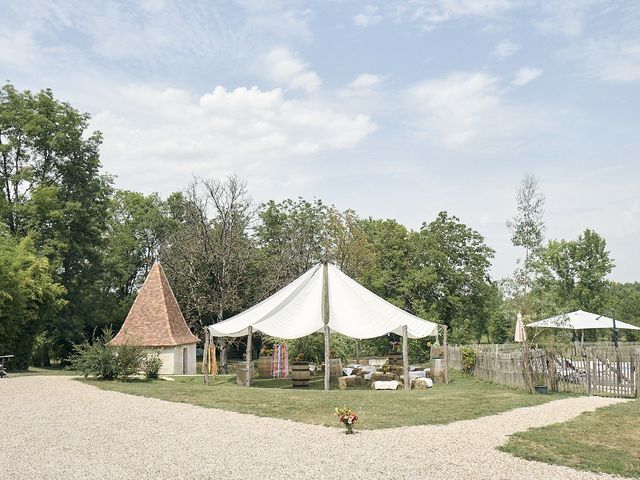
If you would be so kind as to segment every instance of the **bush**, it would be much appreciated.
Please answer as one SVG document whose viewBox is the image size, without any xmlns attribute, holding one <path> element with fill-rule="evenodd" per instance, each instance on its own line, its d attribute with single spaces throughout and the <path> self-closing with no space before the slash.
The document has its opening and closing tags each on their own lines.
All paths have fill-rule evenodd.
<svg viewBox="0 0 640 480">
<path fill-rule="evenodd" d="M 102 335 L 98 337 L 94 336 L 92 343 L 87 340 L 73 346 L 73 353 L 69 359 L 70 367 L 80 372 L 85 378 L 92 376 L 108 380 L 112 380 L 117 378 L 126 379 L 141 370 L 145 355 L 144 347 L 135 346 L 107 346 L 108 342 L 113 338 L 112 330 L 107 327 L 102 330 Z"/>
<path fill-rule="evenodd" d="M 157 352 L 147 355 L 142 364 L 142 368 L 144 372 L 147 379 L 157 379 L 158 377 L 159 371 L 162 365 L 162 360 Z"/>
<path fill-rule="evenodd" d="M 125 381 L 129 377 L 136 374 L 142 370 L 146 355 L 144 347 L 127 345 L 124 345 L 116 347 L 106 347 L 108 348 L 116 350 L 117 362 L 117 377 Z"/>
<path fill-rule="evenodd" d="M 477 355 L 475 350 L 469 347 L 461 347 L 460 350 L 462 358 L 462 368 L 463 372 L 468 373 L 472 373 L 475 366 Z"/>
</svg>

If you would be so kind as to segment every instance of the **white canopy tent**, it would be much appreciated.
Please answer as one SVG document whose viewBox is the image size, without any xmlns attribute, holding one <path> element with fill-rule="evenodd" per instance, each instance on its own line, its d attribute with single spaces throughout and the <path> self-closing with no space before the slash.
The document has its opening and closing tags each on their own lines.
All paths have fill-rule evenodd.
<svg viewBox="0 0 640 480">
<path fill-rule="evenodd" d="M 581 310 L 577 310 L 563 315 L 559 315 L 535 322 L 527 324 L 527 327 L 542 328 L 560 328 L 584 331 L 586 329 L 612 329 L 614 332 L 614 338 L 617 347 L 617 338 L 616 329 L 640 330 L 640 327 L 636 326 L 607 317 L 603 315 L 599 315 Z"/>
<path fill-rule="evenodd" d="M 407 339 L 437 335 L 438 324 L 421 319 L 393 305 L 362 286 L 332 265 L 324 263 L 316 265 L 290 284 L 251 308 L 227 320 L 207 327 L 208 334 L 215 337 L 231 337 L 248 336 L 247 362 L 249 366 L 251 337 L 254 330 L 271 336 L 286 339 L 300 338 L 316 332 L 325 332 L 325 364 L 329 365 L 329 334 L 334 332 L 358 339 L 375 338 L 392 332 L 403 336 L 403 347 L 406 369 L 408 365 Z M 325 389 L 329 388 L 329 369 L 325 367 Z M 405 371 L 405 388 L 409 375 Z"/>
<path fill-rule="evenodd" d="M 640 330 L 639 327 L 604 316 L 579 310 L 565 314 L 556 316 L 535 322 L 527 324 L 527 327 L 534 327 L 561 328 L 577 330 L 592 329 L 610 329 L 614 328 L 621 329 Z"/>
</svg>

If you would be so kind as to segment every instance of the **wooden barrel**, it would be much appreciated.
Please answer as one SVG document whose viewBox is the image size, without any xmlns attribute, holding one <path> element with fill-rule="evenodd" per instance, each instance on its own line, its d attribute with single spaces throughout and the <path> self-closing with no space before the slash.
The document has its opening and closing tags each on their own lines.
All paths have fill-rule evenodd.
<svg viewBox="0 0 640 480">
<path fill-rule="evenodd" d="M 292 364 L 291 368 L 292 374 L 292 380 L 294 388 L 299 387 L 308 387 L 309 385 L 310 375 L 309 362 L 297 362 Z"/>
<path fill-rule="evenodd" d="M 444 383 L 445 379 L 445 373 L 443 361 L 442 359 L 433 359 L 432 357 L 430 364 L 430 376 L 434 382 L 440 382 Z"/>
<path fill-rule="evenodd" d="M 258 360 L 258 374 L 260 378 L 271 378 L 273 374 L 272 369 L 272 356 L 261 355 Z"/>
</svg>

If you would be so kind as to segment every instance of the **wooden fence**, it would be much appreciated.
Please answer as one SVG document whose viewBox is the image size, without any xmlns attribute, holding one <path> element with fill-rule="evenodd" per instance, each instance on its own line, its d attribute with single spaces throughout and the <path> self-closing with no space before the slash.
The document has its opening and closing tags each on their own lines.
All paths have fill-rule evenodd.
<svg viewBox="0 0 640 480">
<path fill-rule="evenodd" d="M 545 385 L 552 391 L 581 393 L 594 395 L 633 398 L 638 396 L 640 388 L 640 347 L 636 345 L 623 345 L 617 349 L 607 344 L 591 344 L 578 347 L 574 345 L 560 348 L 532 348 L 527 351 L 527 361 L 524 360 L 524 353 L 521 345 L 469 345 L 464 347 L 475 349 L 476 359 L 473 374 L 476 379 L 492 382 L 517 388 L 527 388 L 528 383 Z M 449 367 L 462 370 L 462 357 L 461 346 L 447 346 Z"/>
</svg>

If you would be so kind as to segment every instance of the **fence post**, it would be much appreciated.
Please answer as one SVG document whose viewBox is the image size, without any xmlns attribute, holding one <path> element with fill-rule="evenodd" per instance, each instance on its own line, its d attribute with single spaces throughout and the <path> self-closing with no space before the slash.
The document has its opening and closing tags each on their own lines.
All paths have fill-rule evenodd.
<svg viewBox="0 0 640 480">
<path fill-rule="evenodd" d="M 637 352 L 635 356 L 635 394 L 636 397 L 640 396 L 640 351 Z"/>
<path fill-rule="evenodd" d="M 590 350 L 588 348 L 586 349 L 585 350 L 585 357 L 586 367 L 585 369 L 587 373 L 587 395 L 591 395 L 591 355 L 589 355 Z"/>
</svg>

